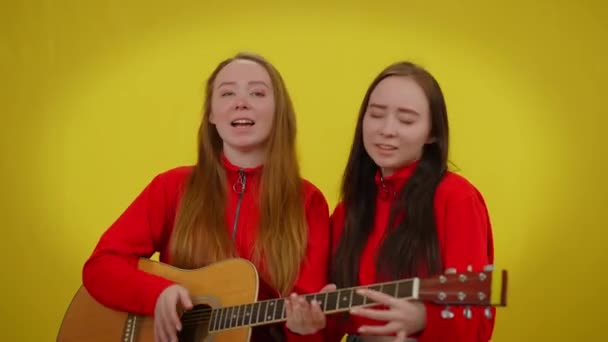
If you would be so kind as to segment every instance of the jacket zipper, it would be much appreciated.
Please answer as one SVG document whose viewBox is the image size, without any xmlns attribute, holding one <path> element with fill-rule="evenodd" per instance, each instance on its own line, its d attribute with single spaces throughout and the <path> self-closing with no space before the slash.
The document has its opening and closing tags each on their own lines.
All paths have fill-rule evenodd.
<svg viewBox="0 0 608 342">
<path fill-rule="evenodd" d="M 381 183 L 381 187 L 379 195 L 380 199 L 392 201 L 396 196 L 396 192 L 392 184 L 393 183 L 389 183 L 385 182 L 384 177 L 381 176 L 380 179 Z"/>
<path fill-rule="evenodd" d="M 240 210 L 246 186 L 246 175 L 243 169 L 240 169 L 238 178 L 236 183 L 233 184 L 233 191 L 239 195 L 235 214 L 235 218 L 233 228 L 233 240 L 236 241 L 236 237 L 238 228 L 238 223 L 240 214 Z"/>
</svg>

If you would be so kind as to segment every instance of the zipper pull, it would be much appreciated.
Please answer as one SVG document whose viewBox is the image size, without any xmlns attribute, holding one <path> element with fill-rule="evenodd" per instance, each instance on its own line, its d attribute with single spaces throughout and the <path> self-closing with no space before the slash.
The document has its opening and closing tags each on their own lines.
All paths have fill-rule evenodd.
<svg viewBox="0 0 608 342">
<path fill-rule="evenodd" d="M 246 175 L 243 169 L 239 169 L 239 175 L 236 183 L 234 183 L 232 188 L 234 192 L 240 195 L 244 193 L 246 186 Z"/>
<path fill-rule="evenodd" d="M 391 200 L 396 196 L 396 192 L 393 187 L 392 183 L 386 184 L 386 183 L 383 176 L 380 176 L 381 186 L 379 197 L 383 200 Z"/>
</svg>

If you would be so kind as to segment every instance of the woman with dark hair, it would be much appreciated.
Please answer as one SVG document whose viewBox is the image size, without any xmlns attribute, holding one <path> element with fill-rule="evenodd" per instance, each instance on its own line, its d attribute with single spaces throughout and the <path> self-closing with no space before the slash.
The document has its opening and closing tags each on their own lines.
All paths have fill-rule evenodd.
<svg viewBox="0 0 608 342">
<path fill-rule="evenodd" d="M 331 218 L 333 253 L 329 278 L 340 288 L 370 284 L 413 277 L 427 277 L 440 274 L 451 268 L 461 271 L 482 269 L 493 262 L 493 237 L 488 212 L 482 195 L 469 181 L 448 169 L 449 126 L 445 101 L 438 82 L 428 71 L 410 62 L 400 62 L 389 66 L 378 75 L 369 87 L 361 106 L 349 160 L 344 173 L 340 201 Z M 339 314 L 330 317 L 326 329 L 327 341 L 337 341 L 347 332 L 349 341 L 406 341 L 408 336 L 421 341 L 489 341 L 493 330 L 495 309 L 491 309 L 492 316 L 488 319 L 481 307 L 472 309 L 472 318 L 468 318 L 454 308 L 446 314 L 445 307 L 429 303 L 401 300 L 376 291 L 366 290 L 358 293 L 381 305 L 377 307 L 351 309 L 349 318 Z M 325 327 L 326 321 L 302 304 L 297 317 L 315 317 L 301 322 L 314 326 L 311 332 Z"/>
</svg>

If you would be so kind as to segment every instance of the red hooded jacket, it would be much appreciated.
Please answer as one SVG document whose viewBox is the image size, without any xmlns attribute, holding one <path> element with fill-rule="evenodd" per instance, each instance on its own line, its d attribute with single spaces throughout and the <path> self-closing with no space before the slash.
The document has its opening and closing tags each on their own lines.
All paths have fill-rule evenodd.
<svg viewBox="0 0 608 342">
<path fill-rule="evenodd" d="M 156 176 L 122 214 L 101 237 L 95 249 L 83 267 L 83 283 L 92 296 L 101 303 L 118 310 L 153 316 L 156 301 L 162 291 L 173 283 L 166 279 L 136 269 L 139 257 L 149 257 L 158 251 L 160 262 L 169 263 L 169 240 L 171 236 L 178 206 L 184 187 L 193 169 L 189 166 L 171 169 Z M 258 186 L 262 167 L 241 170 L 223 156 L 222 160 L 225 168 L 229 187 L 226 211 L 226 228 L 234 238 L 236 249 L 240 256 L 250 260 L 255 240 L 258 217 Z M 305 213 L 309 230 L 307 251 L 293 290 L 298 294 L 317 292 L 327 283 L 327 270 L 330 234 L 328 205 L 322 193 L 314 185 L 303 179 L 302 185 L 305 207 Z M 237 210 L 239 196 L 231 187 L 237 183 L 240 170 L 246 175 L 246 185 L 239 209 Z M 300 336 L 284 328 L 288 341 L 307 341 L 322 340 L 320 333 L 309 336 Z M 258 300 L 277 298 L 277 292 L 260 283 Z"/>
<path fill-rule="evenodd" d="M 483 198 L 479 191 L 464 178 L 452 172 L 448 172 L 438 186 L 434 201 L 434 207 L 441 260 L 445 268 L 454 268 L 458 271 L 465 271 L 469 264 L 475 270 L 482 270 L 484 265 L 492 264 L 494 259 L 492 231 L 487 209 Z M 446 307 L 426 303 L 426 326 L 423 331 L 411 336 L 420 342 L 433 341 L 468 342 L 489 341 L 493 330 L 495 311 L 492 307 L 492 319 L 485 318 L 482 307 L 473 307 L 473 319 L 466 319 L 462 313 L 462 308 L 453 307 L 454 319 L 443 319 L 440 312 Z M 390 208 L 394 199 L 379 195 L 376 200 L 376 208 L 374 226 L 361 257 L 359 269 L 359 285 L 366 285 L 381 282 L 376 276 L 376 268 L 375 257 L 388 224 Z M 362 325 L 383 325 L 387 322 L 379 322 L 351 315 L 347 321 L 340 320 L 338 316 L 330 315 L 326 329 L 327 341 L 338 341 L 345 333 L 357 335 L 357 329 Z M 384 184 L 398 192 L 403 188 L 418 163 L 413 163 L 384 179 Z M 345 214 L 343 203 L 339 203 L 331 217 L 332 237 L 334 253 L 343 230 Z M 379 194 L 382 186 L 379 173 L 375 177 Z"/>
</svg>

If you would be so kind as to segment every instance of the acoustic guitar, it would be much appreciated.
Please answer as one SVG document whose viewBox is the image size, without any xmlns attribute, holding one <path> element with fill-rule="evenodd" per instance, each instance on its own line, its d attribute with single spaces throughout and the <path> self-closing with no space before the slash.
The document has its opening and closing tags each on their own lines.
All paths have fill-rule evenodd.
<svg viewBox="0 0 608 342">
<path fill-rule="evenodd" d="M 249 341 L 252 327 L 278 323 L 286 320 L 283 298 L 257 301 L 259 283 L 256 268 L 248 260 L 236 258 L 215 263 L 197 270 L 184 270 L 162 263 L 146 259 L 139 259 L 138 268 L 146 272 L 172 280 L 188 289 L 194 305 L 192 309 L 180 313 L 182 328 L 178 340 L 182 342 L 241 342 Z M 447 305 L 441 314 L 444 319 L 450 319 L 459 314 L 472 319 L 471 306 L 485 306 L 484 317 L 491 319 L 491 306 L 506 306 L 507 271 L 495 271 L 491 265 L 480 271 L 469 270 L 458 273 L 453 269 L 447 270 L 444 275 L 428 278 L 413 278 L 364 286 L 339 289 L 331 292 L 317 293 L 304 295 L 309 302 L 316 298 L 324 312 L 328 314 L 346 311 L 352 307 L 378 305 L 355 293 L 358 288 L 369 288 L 399 298 Z M 66 312 L 57 337 L 57 342 L 154 342 L 154 318 L 115 310 L 99 304 L 82 285 L 73 298 Z"/>
</svg>

